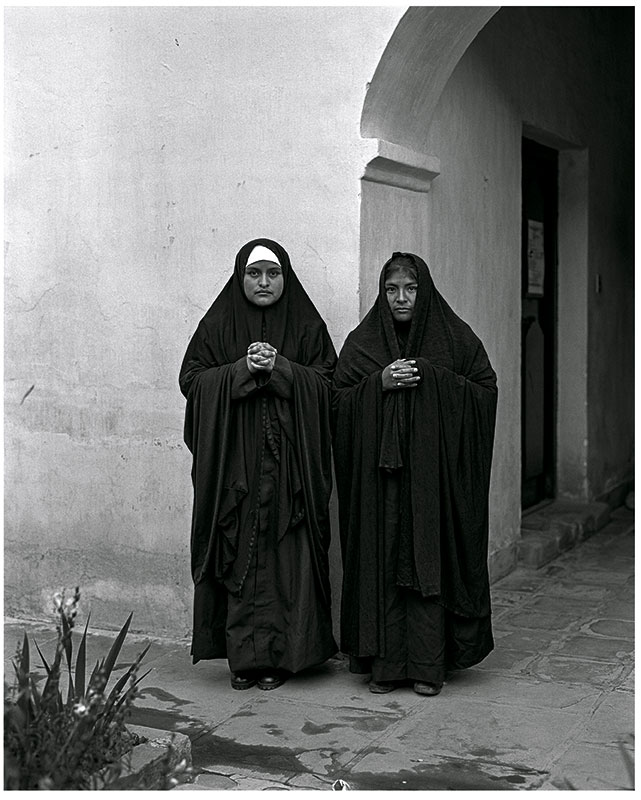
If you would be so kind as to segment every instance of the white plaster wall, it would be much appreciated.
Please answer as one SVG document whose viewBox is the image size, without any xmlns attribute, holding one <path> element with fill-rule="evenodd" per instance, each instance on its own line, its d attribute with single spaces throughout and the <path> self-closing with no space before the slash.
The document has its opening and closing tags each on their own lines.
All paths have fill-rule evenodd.
<svg viewBox="0 0 641 800">
<path fill-rule="evenodd" d="M 134 609 L 134 628 L 157 634 L 184 635 L 191 625 L 191 583 L 188 552 L 191 504 L 190 457 L 182 442 L 183 399 L 177 388 L 177 372 L 190 335 L 231 271 L 236 250 L 247 240 L 261 234 L 280 240 L 339 346 L 358 320 L 359 180 L 365 160 L 358 127 L 367 84 L 401 14 L 402 8 L 344 7 L 152 7 L 5 8 L 5 302 L 6 463 L 5 577 L 7 613 L 40 616 L 49 610 L 49 595 L 59 587 L 79 584 L 94 625 L 117 626 Z"/>
</svg>

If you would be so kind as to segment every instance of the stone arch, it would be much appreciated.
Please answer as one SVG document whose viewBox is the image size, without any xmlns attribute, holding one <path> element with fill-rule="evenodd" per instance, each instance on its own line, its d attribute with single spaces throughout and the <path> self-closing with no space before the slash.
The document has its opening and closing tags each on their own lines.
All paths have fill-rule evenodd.
<svg viewBox="0 0 641 800">
<path fill-rule="evenodd" d="M 363 315 L 375 298 L 377 284 L 372 265 L 382 264 L 392 250 L 401 248 L 414 252 L 427 252 L 425 223 L 427 196 L 434 178 L 440 174 L 440 159 L 426 152 L 425 135 L 447 81 L 472 41 L 500 7 L 412 7 L 401 18 L 381 57 L 367 92 L 361 116 L 361 136 L 372 144 L 371 158 L 365 167 L 361 184 L 360 287 L 360 310 Z"/>
<path fill-rule="evenodd" d="M 500 7 L 438 7 L 411 7 L 400 20 L 380 60 L 368 90 L 361 117 L 361 135 L 365 138 L 376 138 L 420 151 L 424 132 L 444 87 L 457 64 L 475 37 Z M 424 80 L 426 75 L 431 76 L 429 81 Z"/>
</svg>

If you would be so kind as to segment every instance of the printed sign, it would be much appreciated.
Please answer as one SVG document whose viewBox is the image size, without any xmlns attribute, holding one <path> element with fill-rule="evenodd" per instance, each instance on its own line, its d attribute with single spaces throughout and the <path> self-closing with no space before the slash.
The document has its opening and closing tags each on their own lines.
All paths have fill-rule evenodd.
<svg viewBox="0 0 641 800">
<path fill-rule="evenodd" d="M 542 222 L 534 220 L 528 220 L 528 236 L 527 251 L 528 273 L 528 294 L 534 296 L 543 296 L 544 292 L 544 274 L 545 270 L 544 251 L 544 226 Z"/>
</svg>

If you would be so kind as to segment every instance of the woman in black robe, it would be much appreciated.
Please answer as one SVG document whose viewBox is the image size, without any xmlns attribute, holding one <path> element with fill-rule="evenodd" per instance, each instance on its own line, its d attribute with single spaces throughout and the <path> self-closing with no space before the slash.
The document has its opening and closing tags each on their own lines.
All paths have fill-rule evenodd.
<svg viewBox="0 0 641 800">
<path fill-rule="evenodd" d="M 287 253 L 278 243 L 262 238 L 244 244 L 236 257 L 234 273 L 200 323 L 188 346 L 180 373 L 180 387 L 186 398 L 185 441 L 193 455 L 192 477 L 194 494 L 191 540 L 192 575 L 195 585 L 192 660 L 228 658 L 233 688 L 276 688 L 291 674 L 324 661 L 338 651 L 332 632 L 328 567 L 329 524 L 328 507 L 331 479 L 330 384 L 337 357 L 325 324 L 294 273 Z"/>
<path fill-rule="evenodd" d="M 497 398 L 496 377 L 480 340 L 437 291 L 425 262 L 411 253 L 394 253 L 381 272 L 378 299 L 358 327 L 350 333 L 340 353 L 333 383 L 334 453 L 344 574 L 341 619 L 341 650 L 350 655 L 350 671 L 371 674 L 370 691 L 384 693 L 408 681 L 419 694 L 438 695 L 447 670 L 466 668 L 480 662 L 493 648 L 488 570 L 488 496 Z"/>
</svg>

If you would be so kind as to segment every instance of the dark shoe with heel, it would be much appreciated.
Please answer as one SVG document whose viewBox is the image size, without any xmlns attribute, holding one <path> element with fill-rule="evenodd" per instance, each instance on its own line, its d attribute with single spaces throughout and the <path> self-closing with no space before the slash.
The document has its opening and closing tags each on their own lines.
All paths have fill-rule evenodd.
<svg viewBox="0 0 641 800">
<path fill-rule="evenodd" d="M 267 673 L 261 676 L 258 680 L 258 688 L 262 690 L 270 690 L 278 688 L 286 681 L 288 676 L 282 673 Z"/>
<path fill-rule="evenodd" d="M 243 690 L 251 688 L 256 685 L 257 681 L 256 676 L 245 673 L 231 673 L 231 677 L 230 680 L 232 688 L 238 690 Z"/>
<path fill-rule="evenodd" d="M 413 687 L 414 691 L 418 694 L 426 696 L 435 696 L 439 694 L 442 688 L 442 683 L 431 683 L 420 681 L 416 681 Z"/>
<path fill-rule="evenodd" d="M 369 683 L 369 691 L 372 693 L 382 694 L 392 692 L 396 687 L 395 683 L 388 682 L 379 682 L 371 680 Z"/>
</svg>

